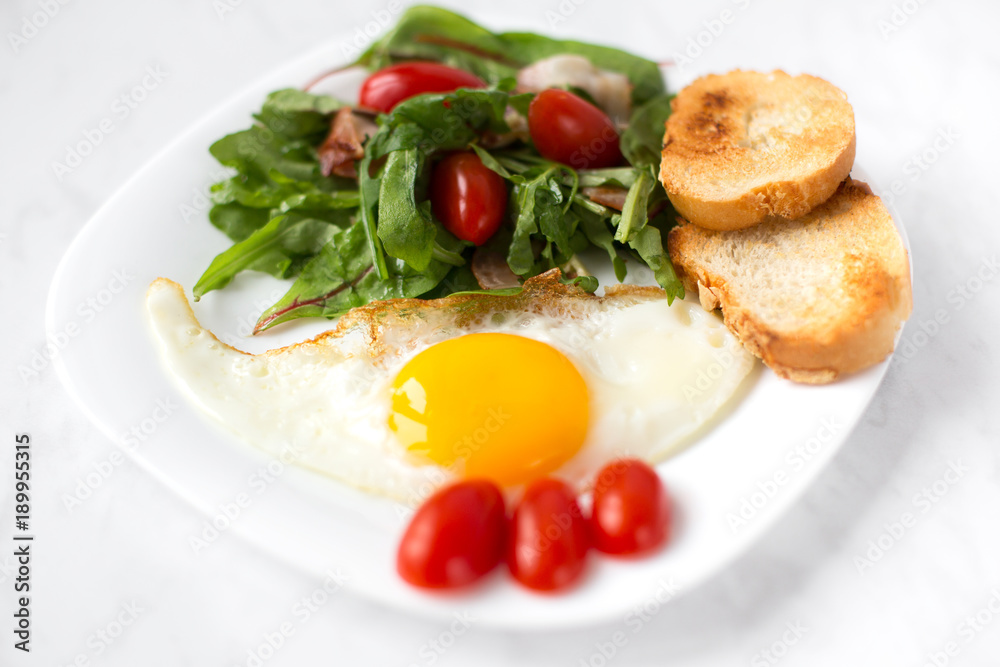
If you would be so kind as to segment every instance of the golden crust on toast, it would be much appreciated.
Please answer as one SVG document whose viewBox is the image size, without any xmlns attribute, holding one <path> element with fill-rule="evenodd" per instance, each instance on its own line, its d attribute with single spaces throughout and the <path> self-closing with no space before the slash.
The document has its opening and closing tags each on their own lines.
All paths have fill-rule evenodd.
<svg viewBox="0 0 1000 667">
<path fill-rule="evenodd" d="M 703 76 L 682 90 L 672 101 L 672 113 L 667 122 L 659 177 L 673 205 L 686 220 L 707 229 L 732 230 L 756 225 L 771 217 L 796 220 L 829 198 L 852 169 L 855 155 L 855 127 L 853 111 L 843 92 L 821 78 L 808 75 L 791 76 L 781 71 L 766 73 L 736 70 L 727 74 Z"/>
</svg>

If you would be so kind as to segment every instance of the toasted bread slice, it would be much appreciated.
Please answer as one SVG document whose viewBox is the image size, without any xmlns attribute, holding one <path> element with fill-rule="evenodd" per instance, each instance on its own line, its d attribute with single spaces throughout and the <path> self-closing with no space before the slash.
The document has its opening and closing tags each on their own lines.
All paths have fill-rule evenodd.
<svg viewBox="0 0 1000 667">
<path fill-rule="evenodd" d="M 748 229 L 724 232 L 706 230 L 685 222 L 668 233 L 669 254 L 688 290 L 698 293 L 703 306 L 710 311 L 721 306 L 725 323 L 740 338 L 746 348 L 760 358 L 780 376 L 799 382 L 821 384 L 880 362 L 891 353 L 897 331 L 912 308 L 909 261 L 900 236 L 883 202 L 863 183 L 848 178 L 828 201 L 798 221 L 770 220 Z"/>
<path fill-rule="evenodd" d="M 781 71 L 765 73 L 738 70 L 728 74 L 704 76 L 682 90 L 672 102 L 673 111 L 666 124 L 660 178 L 676 210 L 687 220 L 706 229 L 727 230 L 747 228 L 771 217 L 798 219 L 831 196 L 850 172 L 855 158 L 855 125 L 853 111 L 842 91 L 820 78 L 807 75 L 791 76 Z"/>
</svg>

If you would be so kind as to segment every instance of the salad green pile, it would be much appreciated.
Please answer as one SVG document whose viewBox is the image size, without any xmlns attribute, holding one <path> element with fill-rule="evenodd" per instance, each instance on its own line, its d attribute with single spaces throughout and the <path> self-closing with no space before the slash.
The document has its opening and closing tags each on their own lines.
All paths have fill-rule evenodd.
<svg viewBox="0 0 1000 667">
<path fill-rule="evenodd" d="M 427 195 L 430 167 L 436 156 L 456 149 L 475 150 L 485 165 L 508 182 L 507 220 L 485 247 L 504 256 L 510 268 L 521 280 L 567 263 L 581 250 L 595 245 L 608 253 L 619 281 L 626 275 L 625 257 L 647 264 L 671 299 L 685 293 L 664 249 L 664 235 L 674 222 L 674 213 L 656 176 L 670 99 L 656 63 L 616 49 L 522 33 L 495 34 L 458 15 L 439 8 L 420 6 L 409 9 L 395 27 L 355 63 L 374 71 L 394 63 L 415 59 L 436 61 L 475 73 L 490 87 L 412 97 L 376 119 L 377 130 L 366 140 L 356 179 L 322 175 L 317 149 L 330 131 L 332 115 L 349 103 L 292 88 L 269 94 L 252 127 L 224 137 L 211 146 L 212 155 L 236 174 L 212 187 L 211 223 L 231 238 L 235 245 L 216 257 L 194 287 L 195 298 L 226 286 L 241 270 L 263 271 L 280 278 L 297 278 L 288 292 L 259 318 L 256 332 L 300 316 L 334 317 L 369 301 L 400 297 L 432 298 L 481 289 L 469 267 L 474 245 L 451 235 L 433 215 Z M 598 68 L 625 73 L 632 86 L 632 113 L 619 145 L 628 165 L 605 169 L 576 169 L 541 157 L 528 141 L 520 140 L 496 149 L 482 138 L 509 133 L 508 107 L 526 116 L 533 94 L 514 92 L 517 69 L 546 57 L 566 53 L 585 56 Z M 628 192 L 620 212 L 582 194 L 589 187 L 625 188 Z M 596 279 L 586 276 L 575 279 L 587 290 L 596 289 Z"/>
</svg>

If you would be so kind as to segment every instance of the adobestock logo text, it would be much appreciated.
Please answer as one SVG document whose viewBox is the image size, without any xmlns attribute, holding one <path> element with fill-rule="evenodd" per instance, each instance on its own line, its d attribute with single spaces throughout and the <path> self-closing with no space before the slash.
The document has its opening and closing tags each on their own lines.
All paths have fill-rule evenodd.
<svg viewBox="0 0 1000 667">
<path fill-rule="evenodd" d="M 110 106 L 111 115 L 103 117 L 94 127 L 84 128 L 81 133 L 83 138 L 66 146 L 62 161 L 52 161 L 52 171 L 59 181 L 82 165 L 85 159 L 105 140 L 106 136 L 114 132 L 120 123 L 129 117 L 136 108 L 147 99 L 149 93 L 159 87 L 169 74 L 158 66 L 147 66 L 143 77 L 139 83 L 113 100 Z"/>
</svg>

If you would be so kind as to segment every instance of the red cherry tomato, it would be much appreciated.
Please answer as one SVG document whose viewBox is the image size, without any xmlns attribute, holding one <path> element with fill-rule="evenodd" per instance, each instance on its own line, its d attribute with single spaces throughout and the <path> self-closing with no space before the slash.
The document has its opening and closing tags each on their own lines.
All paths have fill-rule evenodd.
<svg viewBox="0 0 1000 667">
<path fill-rule="evenodd" d="M 536 590 L 549 591 L 565 588 L 577 580 L 584 570 L 586 556 L 590 545 L 586 519 L 582 514 L 573 492 L 566 484 L 556 479 L 546 478 L 530 483 L 513 515 L 508 545 L 508 564 L 512 574 L 521 584 Z"/>
<path fill-rule="evenodd" d="M 595 482 L 591 520 L 591 532 L 594 548 L 606 553 L 624 555 L 648 551 L 662 544 L 669 536 L 671 524 L 671 503 L 660 479 L 654 470 L 641 461 L 634 459 L 623 459 L 611 463 L 602 468 Z"/>
<path fill-rule="evenodd" d="M 431 175 L 430 194 L 433 213 L 444 224 L 445 228 L 459 238 L 481 246 L 497 231 L 503 220 L 507 204 L 507 189 L 503 178 L 485 166 L 474 152 L 457 152 L 447 156 L 436 165 Z"/>
<path fill-rule="evenodd" d="M 546 89 L 537 94 L 529 106 L 528 121 L 530 135 L 540 154 L 548 159 L 566 164 L 576 169 L 613 167 L 620 163 L 622 159 L 617 131 L 611 119 L 600 109 L 568 91 L 557 89 Z"/>
<path fill-rule="evenodd" d="M 418 509 L 401 540 L 397 556 L 397 570 L 404 580 L 415 586 L 427 588 L 453 588 L 470 584 L 492 570 L 504 557 L 506 518 L 502 494 L 496 485 L 486 480 L 467 480 L 446 487 L 436 492 Z"/>
<path fill-rule="evenodd" d="M 388 113 L 399 103 L 418 94 L 451 92 L 459 88 L 486 88 L 485 82 L 469 72 L 433 62 L 413 61 L 389 66 L 379 70 L 370 75 L 361 86 L 359 97 L 360 106 Z"/>
</svg>

